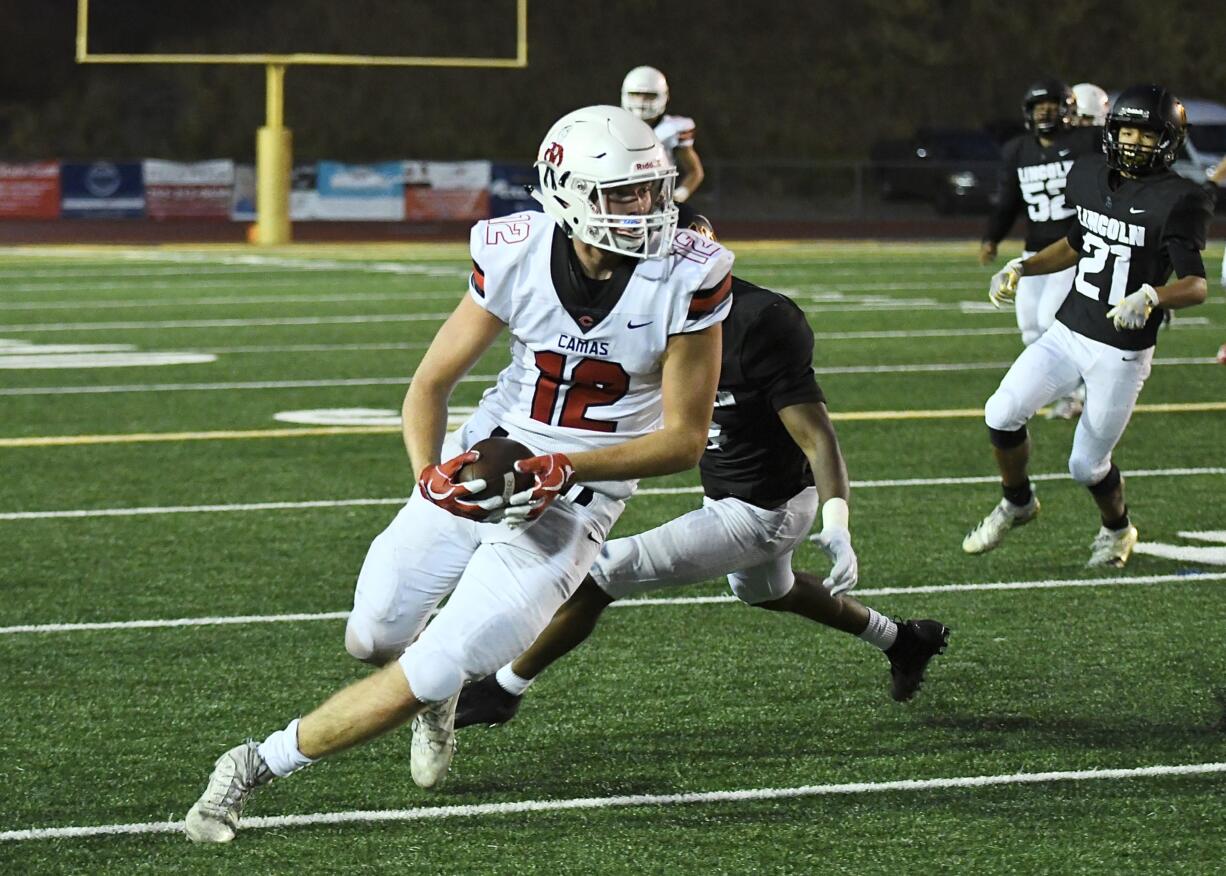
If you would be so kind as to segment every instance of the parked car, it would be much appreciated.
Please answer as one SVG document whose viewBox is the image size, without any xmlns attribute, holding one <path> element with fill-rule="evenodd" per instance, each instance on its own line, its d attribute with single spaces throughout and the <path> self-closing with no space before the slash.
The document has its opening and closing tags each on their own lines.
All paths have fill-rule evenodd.
<svg viewBox="0 0 1226 876">
<path fill-rule="evenodd" d="M 909 140 L 884 141 L 873 145 L 870 154 L 873 174 L 883 199 L 912 198 L 929 201 L 942 213 L 987 211 L 995 201 L 996 182 L 1000 164 L 1000 146 L 986 130 L 953 128 L 922 128 Z"/>
</svg>

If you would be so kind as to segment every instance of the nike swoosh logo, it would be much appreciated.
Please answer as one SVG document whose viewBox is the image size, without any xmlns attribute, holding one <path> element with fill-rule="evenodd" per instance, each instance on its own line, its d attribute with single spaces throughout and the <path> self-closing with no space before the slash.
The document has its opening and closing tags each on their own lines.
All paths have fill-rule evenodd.
<svg viewBox="0 0 1226 876">
<path fill-rule="evenodd" d="M 652 324 L 653 321 L 649 321 L 641 323 L 636 324 L 632 320 L 627 322 L 627 329 L 635 329 L 643 327 Z"/>
<path fill-rule="evenodd" d="M 1135 361 L 1140 358 L 1136 356 L 1132 357 L 1128 357 L 1124 356 L 1126 357 L 1122 357 L 1122 361 L 1129 362 Z"/>
<path fill-rule="evenodd" d="M 1066 149 L 1061 149 L 1058 153 L 1059 157 L 1064 157 L 1069 154 L 1070 150 Z"/>
<path fill-rule="evenodd" d="M 1146 211 L 1143 209 L 1130 208 L 1129 209 L 1130 214 L 1141 214 Z"/>
<path fill-rule="evenodd" d="M 593 534 L 590 531 L 586 536 L 595 543 L 599 545 L 603 544 L 603 542 Z"/>
</svg>

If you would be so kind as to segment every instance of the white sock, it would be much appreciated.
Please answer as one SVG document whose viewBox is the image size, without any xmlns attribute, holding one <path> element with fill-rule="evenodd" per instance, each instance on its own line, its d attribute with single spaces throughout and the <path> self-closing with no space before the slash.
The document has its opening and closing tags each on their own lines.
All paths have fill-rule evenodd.
<svg viewBox="0 0 1226 876">
<path fill-rule="evenodd" d="M 865 630 L 859 634 L 860 638 L 884 651 L 893 645 L 896 639 L 898 630 L 897 626 L 892 620 L 869 608 L 869 621 Z"/>
<path fill-rule="evenodd" d="M 302 754 L 298 747 L 297 736 L 299 719 L 293 719 L 284 730 L 275 731 L 263 742 L 258 747 L 258 752 L 275 776 L 284 777 L 316 761 Z"/>
<path fill-rule="evenodd" d="M 534 679 L 525 679 L 517 675 L 511 668 L 511 664 L 507 664 L 498 670 L 496 674 L 496 680 L 501 687 L 510 694 L 517 696 L 522 696 L 529 686 L 533 683 Z"/>
</svg>

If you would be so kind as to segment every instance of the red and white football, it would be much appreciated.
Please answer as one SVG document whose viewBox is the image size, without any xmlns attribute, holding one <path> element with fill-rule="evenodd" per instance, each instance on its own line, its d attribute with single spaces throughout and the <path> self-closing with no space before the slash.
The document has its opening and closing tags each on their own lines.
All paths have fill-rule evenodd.
<svg viewBox="0 0 1226 876">
<path fill-rule="evenodd" d="M 533 452 L 519 442 L 503 437 L 491 437 L 478 442 L 471 448 L 481 454 L 479 459 L 462 467 L 453 480 L 458 483 L 475 479 L 485 479 L 487 488 L 473 495 L 473 499 L 482 500 L 501 495 L 507 504 L 511 496 L 531 487 L 534 482 L 532 475 L 514 471 L 513 466 L 516 461 L 534 456 Z"/>
</svg>

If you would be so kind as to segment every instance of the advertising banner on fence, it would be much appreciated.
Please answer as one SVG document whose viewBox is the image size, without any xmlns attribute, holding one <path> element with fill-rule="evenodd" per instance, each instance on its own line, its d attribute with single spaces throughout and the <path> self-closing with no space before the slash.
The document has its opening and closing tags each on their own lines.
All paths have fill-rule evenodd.
<svg viewBox="0 0 1226 876">
<path fill-rule="evenodd" d="M 489 217 L 494 218 L 526 211 L 541 211 L 541 205 L 527 193 L 525 186 L 536 186 L 538 182 L 536 170 L 530 165 L 512 164 L 493 164 L 490 187 Z"/>
<path fill-rule="evenodd" d="M 235 176 L 235 164 L 228 159 L 189 163 L 184 163 L 150 159 L 143 163 L 147 213 L 149 217 L 156 219 L 187 218 L 206 218 L 227 219 L 230 215 Z"/>
<path fill-rule="evenodd" d="M 60 169 L 58 161 L 44 162 L 0 163 L 0 218 L 18 218 L 51 219 L 60 218 Z"/>
<path fill-rule="evenodd" d="M 145 202 L 142 164 L 138 162 L 115 163 L 107 161 L 97 161 L 90 163 L 65 162 L 61 166 L 61 203 L 63 216 L 73 218 L 138 218 L 144 215 Z"/>
<path fill-rule="evenodd" d="M 317 188 L 318 169 L 316 163 L 295 165 L 292 170 L 290 196 L 290 220 L 313 220 L 319 218 L 319 194 Z"/>
<path fill-rule="evenodd" d="M 404 193 L 404 218 L 409 221 L 439 220 L 474 221 L 489 217 L 491 166 L 489 161 L 439 162 L 405 161 L 403 165 Z"/>
<path fill-rule="evenodd" d="M 230 211 L 230 218 L 235 221 L 252 222 L 256 221 L 256 178 L 254 165 L 246 164 L 236 164 L 234 171 L 234 183 L 232 189 L 232 197 Z"/>
<path fill-rule="evenodd" d="M 371 164 L 348 164 L 331 161 L 321 161 L 318 165 L 318 218 L 328 220 L 401 221 L 405 215 L 404 189 L 401 162 L 383 162 Z"/>
</svg>

